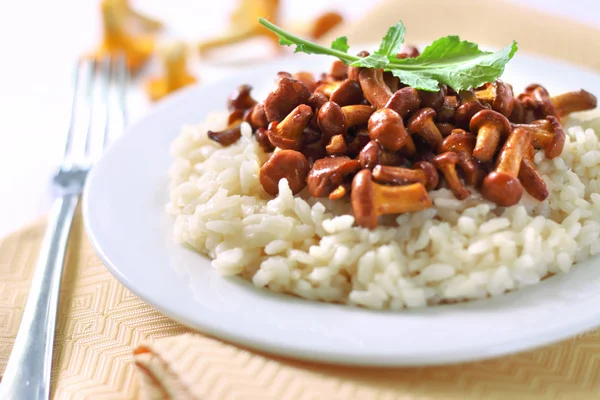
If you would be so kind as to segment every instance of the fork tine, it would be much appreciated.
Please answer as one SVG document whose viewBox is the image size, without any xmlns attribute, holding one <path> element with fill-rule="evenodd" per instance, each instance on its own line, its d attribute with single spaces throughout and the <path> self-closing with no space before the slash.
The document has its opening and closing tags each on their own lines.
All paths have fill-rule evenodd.
<svg viewBox="0 0 600 400">
<path fill-rule="evenodd" d="M 122 54 L 117 58 L 115 67 L 116 71 L 116 77 L 115 79 L 117 87 L 120 116 L 121 119 L 119 129 L 123 129 L 127 122 L 127 116 L 126 91 L 129 78 L 125 54 Z"/>
<path fill-rule="evenodd" d="M 75 156 L 73 150 L 75 145 L 78 117 L 80 91 L 82 90 L 82 86 L 85 86 L 84 90 L 87 92 L 91 87 L 91 81 L 93 77 L 93 66 L 89 60 L 81 59 L 76 64 L 73 73 L 73 83 L 71 104 L 70 117 L 61 165 L 61 169 L 68 169 L 72 167 L 75 161 Z M 82 80 L 82 74 L 84 79 Z"/>
<path fill-rule="evenodd" d="M 96 149 L 96 147 L 92 141 L 93 137 L 88 137 L 88 142 L 92 142 L 91 145 L 90 155 L 94 161 L 98 159 L 106 145 L 107 139 L 107 133 L 109 130 L 109 120 L 110 112 L 108 104 L 109 104 L 111 77 L 112 72 L 111 63 L 112 61 L 109 55 L 100 62 L 100 67 L 98 68 L 100 77 L 99 77 L 101 88 L 101 100 L 98 105 L 99 111 L 98 124 L 95 128 L 100 132 L 99 136 L 100 142 Z M 95 153 L 91 150 L 96 150 Z"/>
</svg>

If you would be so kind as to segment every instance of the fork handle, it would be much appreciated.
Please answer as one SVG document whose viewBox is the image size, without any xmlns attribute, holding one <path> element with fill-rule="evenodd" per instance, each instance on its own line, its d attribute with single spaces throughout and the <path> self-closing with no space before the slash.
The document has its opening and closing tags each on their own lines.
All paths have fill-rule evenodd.
<svg viewBox="0 0 600 400">
<path fill-rule="evenodd" d="M 10 358 L 0 385 L 0 400 L 40 400 L 49 398 L 53 346 L 61 278 L 68 238 L 74 214 L 79 198 L 79 194 L 66 194 L 54 202 L 49 216 L 48 223 L 19 329 Z"/>
</svg>

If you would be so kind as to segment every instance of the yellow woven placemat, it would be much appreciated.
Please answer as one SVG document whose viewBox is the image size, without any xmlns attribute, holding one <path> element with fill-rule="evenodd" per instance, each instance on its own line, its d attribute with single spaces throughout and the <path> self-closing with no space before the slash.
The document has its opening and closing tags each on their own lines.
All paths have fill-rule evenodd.
<svg viewBox="0 0 600 400">
<path fill-rule="evenodd" d="M 107 271 L 95 254 L 82 227 L 81 218 L 78 213 L 72 231 L 60 301 L 51 392 L 56 399 L 130 399 L 141 398 L 207 399 L 408 399 L 412 400 L 507 399 L 598 399 L 600 391 L 600 330 L 544 349 L 487 361 L 446 367 L 376 369 L 333 367 L 281 359 L 255 353 L 188 330 L 155 310 L 130 293 Z M 4 370 L 19 324 L 45 225 L 43 219 L 0 241 L 0 374 Z M 141 368 L 135 368 L 133 352 L 138 347 L 137 363 Z"/>
</svg>

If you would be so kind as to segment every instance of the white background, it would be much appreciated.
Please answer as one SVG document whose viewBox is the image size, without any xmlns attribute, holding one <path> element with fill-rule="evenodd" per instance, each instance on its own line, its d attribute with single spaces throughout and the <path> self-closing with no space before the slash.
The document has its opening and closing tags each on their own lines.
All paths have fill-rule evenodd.
<svg viewBox="0 0 600 400">
<path fill-rule="evenodd" d="M 51 204 L 50 179 L 54 168 L 60 160 L 69 107 L 71 69 L 76 58 L 96 45 L 100 38 L 98 1 L 86 0 L 1 0 L 0 5 L 0 237 L 48 211 Z M 234 4 L 235 0 L 131 0 L 136 8 L 157 16 L 170 27 L 170 35 L 192 40 L 209 36 L 226 27 L 228 15 Z M 342 9 L 349 19 L 360 17 L 374 2 L 362 0 L 311 0 L 293 1 L 284 1 L 283 17 L 287 20 L 307 19 L 317 13 L 331 9 Z M 560 0 L 512 0 L 554 13 L 571 17 L 585 23 L 600 27 L 600 2 L 593 0 L 564 1 Z M 200 71 L 203 82 L 215 79 L 225 70 L 210 68 Z M 145 111 L 144 103 L 139 102 L 134 107 L 133 120 Z"/>
</svg>

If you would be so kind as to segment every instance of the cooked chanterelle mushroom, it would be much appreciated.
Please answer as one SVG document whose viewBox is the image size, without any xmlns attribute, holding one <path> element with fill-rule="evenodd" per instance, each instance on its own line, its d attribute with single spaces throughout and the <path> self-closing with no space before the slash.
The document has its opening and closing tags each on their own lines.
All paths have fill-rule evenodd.
<svg viewBox="0 0 600 400">
<path fill-rule="evenodd" d="M 158 21 L 139 13 L 132 9 L 127 0 L 103 0 L 100 5 L 103 25 L 103 39 L 101 44 L 95 55 L 101 57 L 107 54 L 112 55 L 125 54 L 128 68 L 132 71 L 135 71 L 144 65 L 153 52 L 155 47 L 155 39 L 154 34 L 162 28 L 162 24 Z"/>
<path fill-rule="evenodd" d="M 293 74 L 281 72 L 276 76 L 274 90 L 261 102 L 252 99 L 248 85 L 240 86 L 229 99 L 230 125 L 223 132 L 209 132 L 210 138 L 227 147 L 240 137 L 240 124 L 244 121 L 250 125 L 260 146 L 267 152 L 277 149 L 260 170 L 260 180 L 267 194 L 277 195 L 279 178 L 287 178 L 292 192 L 338 201 L 350 201 L 357 225 L 371 229 L 378 225 L 378 216 L 419 211 L 433 205 L 427 191 L 448 187 L 457 199 L 463 200 L 476 193 L 500 206 L 510 206 L 517 203 L 525 192 L 541 202 L 549 196 L 543 176 L 535 169 L 534 149 L 543 150 L 547 159 L 561 155 L 566 138 L 560 119 L 572 112 L 586 110 L 596 106 L 596 98 L 586 91 L 571 92 L 551 97 L 541 85 L 532 85 L 516 98 L 509 83 L 498 80 L 474 89 L 455 92 L 443 84 L 438 92 L 425 92 L 405 85 L 393 76 L 378 69 L 349 66 L 336 60 L 328 72 L 316 77 L 305 71 Z M 409 50 L 399 58 L 409 58 L 419 54 Z M 362 51 L 358 57 L 365 57 L 369 54 Z"/>
</svg>

